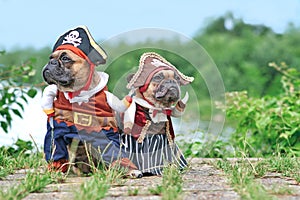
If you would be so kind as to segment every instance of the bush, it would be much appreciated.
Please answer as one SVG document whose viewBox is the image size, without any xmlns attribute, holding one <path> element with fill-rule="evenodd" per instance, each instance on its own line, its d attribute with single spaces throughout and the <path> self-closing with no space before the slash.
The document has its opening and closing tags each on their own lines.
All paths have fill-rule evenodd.
<svg viewBox="0 0 300 200">
<path fill-rule="evenodd" d="M 275 69 L 282 74 L 281 82 L 282 84 L 282 93 L 275 97 L 267 96 L 260 98 L 253 98 L 249 97 L 246 91 L 238 92 L 231 92 L 226 94 L 226 105 L 218 104 L 218 107 L 223 108 L 226 112 L 228 119 L 233 122 L 236 127 L 230 138 L 230 143 L 238 152 L 242 152 L 248 156 L 266 156 L 276 154 L 281 154 L 300 155 L 300 97 L 300 72 L 293 68 L 289 68 L 283 62 L 279 65 L 270 62 L 269 66 Z M 277 91 L 281 91 L 279 87 Z"/>
</svg>

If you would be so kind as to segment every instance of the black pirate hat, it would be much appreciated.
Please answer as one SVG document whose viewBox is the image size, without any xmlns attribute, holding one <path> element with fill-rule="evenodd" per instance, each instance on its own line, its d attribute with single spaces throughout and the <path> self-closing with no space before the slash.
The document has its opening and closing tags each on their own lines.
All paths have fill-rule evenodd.
<svg viewBox="0 0 300 200">
<path fill-rule="evenodd" d="M 68 31 L 59 37 L 53 48 L 53 53 L 58 48 L 62 47 L 66 49 L 68 49 L 68 45 L 69 46 L 71 50 L 75 47 L 82 51 L 89 59 L 92 63 L 96 65 L 96 66 L 100 64 L 105 64 L 107 57 L 106 53 L 105 52 L 95 41 L 91 35 L 87 27 L 85 26 L 80 26 L 76 28 Z"/>
</svg>

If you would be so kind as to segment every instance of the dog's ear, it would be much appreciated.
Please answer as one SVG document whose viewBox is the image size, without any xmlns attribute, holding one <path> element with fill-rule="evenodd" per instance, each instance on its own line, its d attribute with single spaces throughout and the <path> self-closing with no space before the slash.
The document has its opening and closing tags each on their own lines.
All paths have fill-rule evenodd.
<svg viewBox="0 0 300 200">
<path fill-rule="evenodd" d="M 134 75 L 134 73 L 130 73 L 127 77 L 127 82 L 129 83 L 133 77 Z"/>
</svg>

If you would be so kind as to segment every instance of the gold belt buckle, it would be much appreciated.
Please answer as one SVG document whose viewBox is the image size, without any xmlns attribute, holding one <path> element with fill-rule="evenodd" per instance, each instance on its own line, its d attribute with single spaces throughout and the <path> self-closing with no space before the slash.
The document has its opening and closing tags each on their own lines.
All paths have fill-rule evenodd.
<svg viewBox="0 0 300 200">
<path fill-rule="evenodd" d="M 92 115 L 86 114 L 75 112 L 74 113 L 74 123 L 79 125 L 86 126 L 90 126 L 92 123 Z"/>
</svg>

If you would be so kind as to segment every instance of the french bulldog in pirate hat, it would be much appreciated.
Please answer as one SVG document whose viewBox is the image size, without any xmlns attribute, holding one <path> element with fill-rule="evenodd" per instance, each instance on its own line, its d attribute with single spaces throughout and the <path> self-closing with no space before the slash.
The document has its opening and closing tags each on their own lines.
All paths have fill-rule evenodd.
<svg viewBox="0 0 300 200">
<path fill-rule="evenodd" d="M 163 167 L 170 163 L 175 164 L 181 169 L 187 166 L 187 162 L 175 142 L 175 137 L 171 117 L 180 117 L 184 112 L 188 96 L 188 92 L 182 100 L 181 98 L 181 87 L 192 82 L 194 78 L 186 76 L 164 58 L 158 54 L 153 52 L 147 52 L 142 55 L 140 59 L 138 71 L 134 74 L 129 76 L 127 88 L 132 90 L 132 101 L 129 107 L 124 114 L 123 126 L 124 132 L 122 139 L 125 151 L 129 153 L 129 157 L 133 163 L 137 166 L 140 171 L 147 174 L 158 175 L 162 174 Z"/>
<path fill-rule="evenodd" d="M 110 76 L 104 72 L 96 72 L 95 67 L 100 64 L 105 64 L 107 56 L 104 50 L 95 42 L 86 26 L 80 26 L 66 32 L 60 36 L 54 46 L 48 62 L 42 70 L 42 74 L 45 81 L 49 84 L 43 91 L 42 104 L 42 108 L 48 117 L 47 126 L 47 131 L 44 143 L 44 149 L 45 157 L 48 163 L 48 169 L 58 171 L 66 172 L 70 163 L 74 162 L 77 167 L 84 173 L 89 173 L 91 170 L 91 163 L 88 163 L 89 158 L 93 158 L 94 164 L 104 163 L 107 166 L 120 166 L 128 169 L 128 175 L 140 176 L 136 166 L 127 158 L 126 152 L 120 148 L 120 141 L 116 119 L 114 115 L 114 111 L 121 112 L 127 109 L 128 103 L 127 99 L 120 100 L 107 90 L 107 84 Z M 79 144 L 75 156 L 75 160 L 71 160 L 69 151 L 70 147 L 74 146 L 75 141 Z M 88 162 L 84 164 L 78 164 L 83 162 Z"/>
</svg>

